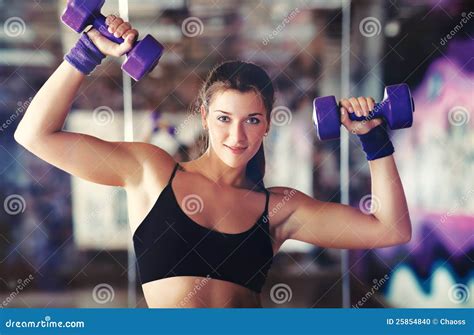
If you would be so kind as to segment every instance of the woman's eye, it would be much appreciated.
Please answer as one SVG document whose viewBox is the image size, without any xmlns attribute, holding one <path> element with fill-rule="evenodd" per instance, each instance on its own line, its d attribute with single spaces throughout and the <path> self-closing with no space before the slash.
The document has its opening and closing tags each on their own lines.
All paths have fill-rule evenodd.
<svg viewBox="0 0 474 335">
<path fill-rule="evenodd" d="M 221 119 L 224 118 L 229 118 L 226 116 L 219 116 L 217 119 L 220 121 L 226 122 L 226 120 Z"/>
<path fill-rule="evenodd" d="M 251 124 L 259 124 L 260 122 L 260 120 L 258 118 L 254 117 L 250 118 L 249 119 Z"/>
<path fill-rule="evenodd" d="M 259 119 L 255 117 L 252 117 L 248 119 L 247 122 L 251 124 L 259 124 L 260 122 L 260 120 Z M 217 119 L 222 122 L 228 122 L 229 120 L 228 116 L 219 116 Z"/>
</svg>

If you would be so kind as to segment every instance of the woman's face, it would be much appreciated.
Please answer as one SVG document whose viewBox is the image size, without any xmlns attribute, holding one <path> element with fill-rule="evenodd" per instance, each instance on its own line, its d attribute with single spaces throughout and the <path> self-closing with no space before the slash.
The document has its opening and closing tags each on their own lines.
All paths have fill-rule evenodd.
<svg viewBox="0 0 474 335">
<path fill-rule="evenodd" d="M 209 136 L 209 144 L 211 148 L 224 163 L 231 167 L 235 168 L 246 165 L 250 159 L 254 156 L 260 147 L 264 135 L 268 129 L 268 124 L 265 107 L 259 95 L 253 91 L 249 91 L 244 93 L 234 90 L 223 90 L 215 93 L 210 102 L 208 114 L 206 116 L 204 108 L 201 109 L 203 125 L 207 125 Z"/>
</svg>

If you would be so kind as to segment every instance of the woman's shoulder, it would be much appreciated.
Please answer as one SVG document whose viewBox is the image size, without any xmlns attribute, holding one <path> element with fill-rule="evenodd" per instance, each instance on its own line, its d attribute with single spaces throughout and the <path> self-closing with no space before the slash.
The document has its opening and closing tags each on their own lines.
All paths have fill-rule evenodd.
<svg viewBox="0 0 474 335">
<path fill-rule="evenodd" d="M 291 187 L 279 186 L 274 186 L 272 187 L 268 187 L 267 190 L 270 194 L 269 207 L 273 206 L 280 207 L 285 203 L 286 211 L 293 211 L 296 207 L 299 202 L 301 198 L 306 195 L 302 192 L 297 190 Z"/>
<path fill-rule="evenodd" d="M 269 202 L 268 211 L 272 225 L 280 226 L 282 223 L 286 222 L 291 215 L 297 207 L 301 197 L 301 196 L 305 194 L 291 187 L 279 186 L 275 186 L 269 187 L 267 189 L 270 195 Z"/>
<path fill-rule="evenodd" d="M 142 142 L 134 142 L 133 151 L 134 157 L 139 163 L 141 167 L 141 171 L 137 171 L 136 173 L 141 173 L 140 184 L 134 186 L 142 187 L 150 184 L 151 182 L 156 181 L 160 184 L 166 185 L 168 178 L 177 164 L 176 160 L 168 153 L 163 149 L 150 143 Z"/>
<path fill-rule="evenodd" d="M 177 163 L 172 156 L 168 152 L 161 148 L 153 144 L 145 142 L 133 142 L 133 150 L 135 158 L 144 164 L 148 162 L 156 164 L 162 164 L 166 166 L 174 165 Z"/>
</svg>

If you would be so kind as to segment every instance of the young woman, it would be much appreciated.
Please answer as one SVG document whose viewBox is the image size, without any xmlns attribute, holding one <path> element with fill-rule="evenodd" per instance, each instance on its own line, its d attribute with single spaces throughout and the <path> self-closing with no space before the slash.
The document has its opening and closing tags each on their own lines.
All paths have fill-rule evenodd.
<svg viewBox="0 0 474 335">
<path fill-rule="evenodd" d="M 193 161 L 178 163 L 163 150 L 151 144 L 136 142 L 108 142 L 92 136 L 61 130 L 69 109 L 85 76 L 107 55 L 120 56 L 129 50 L 139 33 L 120 18 L 109 15 L 106 22 L 111 32 L 125 40 L 120 46 L 109 41 L 93 29 L 84 34 L 62 63 L 35 96 L 16 131 L 15 139 L 28 150 L 49 163 L 73 175 L 96 183 L 123 187 L 127 193 L 129 218 L 144 294 L 149 307 L 261 307 L 259 295 L 274 255 L 285 240 L 294 239 L 329 248 L 377 248 L 405 243 L 411 239 L 411 225 L 403 189 L 392 154 L 393 148 L 385 132 L 379 126 L 382 121 L 351 122 L 346 114 L 367 115 L 374 107 L 374 99 L 361 97 L 341 100 L 342 125 L 359 136 L 369 160 L 372 180 L 372 193 L 382 204 L 374 214 L 367 214 L 349 206 L 318 201 L 294 189 L 283 187 L 265 188 L 262 180 L 265 168 L 263 141 L 269 130 L 274 91 L 269 77 L 261 68 L 253 64 L 238 61 L 223 63 L 212 70 L 203 86 L 195 105 L 208 139 L 206 152 Z"/>
</svg>

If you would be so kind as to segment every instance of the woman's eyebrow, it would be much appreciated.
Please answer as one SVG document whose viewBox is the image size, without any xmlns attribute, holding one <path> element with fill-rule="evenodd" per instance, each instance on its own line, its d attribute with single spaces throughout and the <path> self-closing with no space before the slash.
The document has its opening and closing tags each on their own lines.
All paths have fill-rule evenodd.
<svg viewBox="0 0 474 335">
<path fill-rule="evenodd" d="M 216 109 L 216 110 L 213 111 L 216 112 L 220 112 L 228 115 L 232 115 L 232 113 L 227 112 L 220 110 Z M 262 115 L 263 117 L 263 114 L 261 113 L 256 112 L 258 113 L 251 113 L 247 115 L 249 116 Z"/>
</svg>

